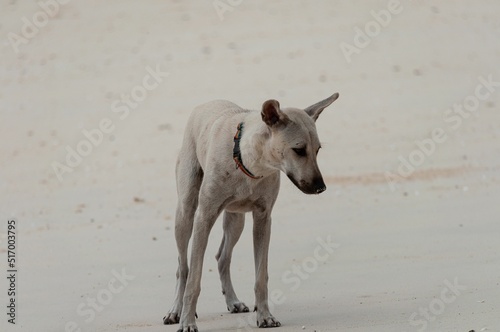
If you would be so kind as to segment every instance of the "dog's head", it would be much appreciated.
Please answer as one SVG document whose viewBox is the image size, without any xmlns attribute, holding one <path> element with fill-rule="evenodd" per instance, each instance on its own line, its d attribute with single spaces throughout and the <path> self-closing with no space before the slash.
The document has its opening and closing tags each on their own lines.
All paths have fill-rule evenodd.
<svg viewBox="0 0 500 332">
<path fill-rule="evenodd" d="M 284 172 L 293 183 L 303 192 L 307 194 L 319 194 L 326 190 L 326 186 L 323 179 L 317 163 L 317 155 L 321 145 L 316 130 L 315 122 L 323 110 L 337 99 L 340 94 L 337 93 L 303 110 L 292 108 L 281 110 L 278 100 L 269 100 L 264 102 L 261 113 L 262 119 L 266 124 L 270 132 L 270 144 L 273 167 L 277 168 Z"/>
</svg>

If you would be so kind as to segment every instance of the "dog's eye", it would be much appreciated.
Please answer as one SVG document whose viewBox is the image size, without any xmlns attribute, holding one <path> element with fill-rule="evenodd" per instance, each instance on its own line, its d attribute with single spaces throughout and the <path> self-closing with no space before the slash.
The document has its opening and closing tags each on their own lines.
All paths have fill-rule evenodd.
<svg viewBox="0 0 500 332">
<path fill-rule="evenodd" d="M 304 148 L 293 148 L 293 151 L 299 156 L 306 156 L 306 149 Z"/>
</svg>

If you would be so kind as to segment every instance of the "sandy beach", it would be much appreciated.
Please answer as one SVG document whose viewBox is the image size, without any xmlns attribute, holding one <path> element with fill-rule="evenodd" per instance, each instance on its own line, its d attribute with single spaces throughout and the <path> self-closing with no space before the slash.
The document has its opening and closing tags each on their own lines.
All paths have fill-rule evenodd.
<svg viewBox="0 0 500 332">
<path fill-rule="evenodd" d="M 277 99 L 282 106 L 304 108 L 339 91 L 341 97 L 321 115 L 316 126 L 323 146 L 317 158 L 328 188 L 322 195 L 305 196 L 283 175 L 279 198 L 274 208 L 269 271 L 269 289 L 272 312 L 283 324 L 277 331 L 400 331 L 500 331 L 500 3 L 496 1 L 284 1 L 213 0 L 195 1 L 111 1 L 43 0 L 39 1 L 5 1 L 0 4 L 0 149 L 1 227 L 0 236 L 2 331 L 177 331 L 178 325 L 162 326 L 162 318 L 173 304 L 177 255 L 174 233 L 176 194 L 174 169 L 188 115 L 195 106 L 214 99 L 227 99 L 247 109 L 259 110 L 266 99 Z M 200 331 L 257 331 L 255 313 L 229 314 L 222 295 L 215 257 L 223 232 L 220 219 L 212 230 L 205 260 L 197 323 Z M 234 252 L 231 274 L 239 299 L 254 308 L 254 271 L 251 218 L 248 214 L 246 227 Z"/>
</svg>

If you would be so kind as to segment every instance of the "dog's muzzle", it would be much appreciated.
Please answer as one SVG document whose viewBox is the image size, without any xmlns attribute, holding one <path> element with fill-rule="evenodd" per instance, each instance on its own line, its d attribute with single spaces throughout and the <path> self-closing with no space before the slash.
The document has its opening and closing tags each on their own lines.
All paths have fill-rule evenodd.
<svg viewBox="0 0 500 332">
<path fill-rule="evenodd" d="M 306 181 L 297 181 L 291 174 L 287 174 L 290 180 L 294 183 L 296 187 L 300 189 L 303 193 L 308 194 L 319 194 L 325 191 L 326 190 L 326 186 L 322 178 L 323 177 L 316 178 L 311 182 L 307 183 Z"/>
</svg>

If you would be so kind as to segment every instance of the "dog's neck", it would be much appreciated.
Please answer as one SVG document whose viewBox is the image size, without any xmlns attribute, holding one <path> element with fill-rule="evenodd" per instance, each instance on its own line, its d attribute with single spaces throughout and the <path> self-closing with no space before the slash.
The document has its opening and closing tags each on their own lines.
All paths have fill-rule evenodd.
<svg viewBox="0 0 500 332">
<path fill-rule="evenodd" d="M 269 129 L 265 123 L 261 120 L 260 112 L 249 112 L 244 121 L 244 129 L 240 141 L 240 148 L 241 158 L 244 165 L 255 177 L 266 177 L 275 174 L 279 171 L 279 164 L 273 161 L 277 159 L 273 157 L 272 150 L 270 146 L 270 142 L 271 134 Z"/>
</svg>

